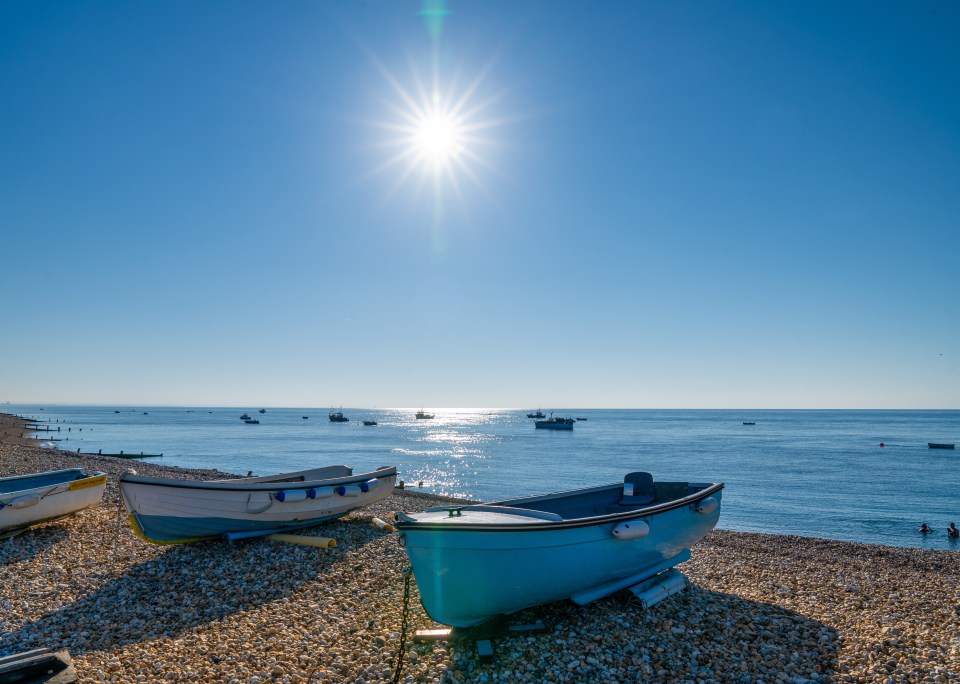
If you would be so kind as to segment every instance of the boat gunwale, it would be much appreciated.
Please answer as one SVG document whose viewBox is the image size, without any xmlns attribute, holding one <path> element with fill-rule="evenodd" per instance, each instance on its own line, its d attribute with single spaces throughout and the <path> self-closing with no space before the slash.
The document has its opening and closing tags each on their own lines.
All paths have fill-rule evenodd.
<svg viewBox="0 0 960 684">
<path fill-rule="evenodd" d="M 590 527 L 610 523 L 626 521 L 650 516 L 686 506 L 706 498 L 724 488 L 726 483 L 721 482 L 713 484 L 702 490 L 675 500 L 616 513 L 557 521 L 545 521 L 541 523 L 479 523 L 457 522 L 428 522 L 397 519 L 395 525 L 398 531 L 423 531 L 438 532 L 445 531 L 468 532 L 524 532 L 562 530 L 583 527 Z M 622 482 L 588 489 L 592 490 L 622 486 Z M 529 498 L 547 498 L 551 495 Z M 504 502 L 491 502 L 490 506 Z"/>
<path fill-rule="evenodd" d="M 162 478 L 124 473 L 119 480 L 120 484 L 130 484 L 148 486 L 231 492 L 242 491 L 274 491 L 280 489 L 302 489 L 319 486 L 331 486 L 356 484 L 366 482 L 372 479 L 386 479 L 397 475 L 396 466 L 392 466 L 369 472 L 335 478 L 311 480 L 280 480 L 269 482 L 258 482 L 243 484 L 241 480 L 203 481 Z M 278 474 L 279 478 L 284 474 Z"/>
<path fill-rule="evenodd" d="M 76 473 L 81 476 L 72 480 L 64 479 L 63 482 L 69 482 L 96 476 L 96 475 L 105 474 L 98 471 L 93 475 L 89 475 L 87 469 L 83 468 L 68 468 L 16 475 L 12 475 L 0 477 L 0 483 L 18 480 L 25 480 L 31 478 L 36 478 L 55 475 L 65 475 L 69 473 Z"/>
</svg>

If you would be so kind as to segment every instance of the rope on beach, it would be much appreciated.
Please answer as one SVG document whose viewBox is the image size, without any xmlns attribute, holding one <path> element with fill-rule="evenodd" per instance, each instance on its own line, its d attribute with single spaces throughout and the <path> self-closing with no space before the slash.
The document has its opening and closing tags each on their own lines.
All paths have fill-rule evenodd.
<svg viewBox="0 0 960 684">
<path fill-rule="evenodd" d="M 408 626 L 408 622 L 410 591 L 410 586 L 412 574 L 412 567 L 408 567 L 402 571 L 404 581 L 403 596 L 403 601 L 397 663 L 392 682 L 395 684 L 399 684 L 402 671 L 404 656 L 404 650 Z"/>
</svg>

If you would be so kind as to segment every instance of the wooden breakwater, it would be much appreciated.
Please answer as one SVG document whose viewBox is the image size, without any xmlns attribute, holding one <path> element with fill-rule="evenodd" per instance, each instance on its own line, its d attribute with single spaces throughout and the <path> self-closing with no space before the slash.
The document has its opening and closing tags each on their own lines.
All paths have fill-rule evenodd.
<svg viewBox="0 0 960 684">
<path fill-rule="evenodd" d="M 102 450 L 98 450 L 95 455 L 128 459 L 151 458 L 159 458 L 163 456 L 163 453 L 156 454 L 152 454 L 141 452 L 137 453 L 133 452 L 126 452 L 121 450 L 119 453 L 103 453 Z M 79 447 L 76 452 L 79 455 L 83 455 Z M 87 455 L 94 455 L 92 452 Z"/>
</svg>

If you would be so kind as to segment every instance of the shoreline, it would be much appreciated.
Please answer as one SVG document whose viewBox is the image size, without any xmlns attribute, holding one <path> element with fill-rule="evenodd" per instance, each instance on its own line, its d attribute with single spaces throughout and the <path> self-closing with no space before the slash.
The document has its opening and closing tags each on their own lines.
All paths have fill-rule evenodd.
<svg viewBox="0 0 960 684">
<path fill-rule="evenodd" d="M 336 538 L 338 546 L 326 551 L 265 541 L 158 546 L 137 539 L 123 517 L 115 479 L 126 470 L 194 479 L 231 475 L 59 451 L 5 441 L 0 444 L 0 477 L 73 466 L 108 472 L 108 488 L 100 505 L 68 518 L 40 525 L 0 546 L 0 656 L 35 648 L 69 649 L 80 681 L 391 682 L 401 626 L 402 571 L 409 565 L 395 533 L 378 532 L 368 521 L 396 510 L 419 510 L 450 499 L 401 489 L 379 503 L 303 533 Z M 618 595 L 581 608 L 567 601 L 527 610 L 515 616 L 517 622 L 543 621 L 547 632 L 495 639 L 493 662 L 481 664 L 471 643 L 407 644 L 401 681 L 420 682 L 745 682 L 960 682 L 960 565 L 957 553 L 773 535 L 715 530 L 692 549 L 694 558 L 678 567 L 692 583 L 688 589 L 646 610 Z M 425 615 L 411 584 L 410 631 L 440 627 Z"/>
</svg>

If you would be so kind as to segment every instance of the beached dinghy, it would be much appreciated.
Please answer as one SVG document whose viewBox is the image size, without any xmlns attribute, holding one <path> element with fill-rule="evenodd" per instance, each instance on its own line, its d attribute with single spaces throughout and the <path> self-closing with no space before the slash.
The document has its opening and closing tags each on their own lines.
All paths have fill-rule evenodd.
<svg viewBox="0 0 960 684">
<path fill-rule="evenodd" d="M 391 493 L 396 479 L 396 468 L 383 467 L 371 472 L 354 475 L 350 467 L 339 465 L 269 476 L 210 481 L 196 481 L 142 476 L 132 473 L 123 474 L 119 483 L 121 495 L 134 531 L 145 540 L 157 543 L 177 543 L 224 537 L 231 540 L 259 536 L 313 526 L 385 498 Z"/>
<path fill-rule="evenodd" d="M 719 520 L 722 483 L 655 482 L 649 473 L 638 472 L 626 475 L 625 482 L 485 504 L 433 508 L 421 513 L 397 513 L 397 527 L 411 563 L 424 608 L 433 620 L 455 627 L 471 627 L 526 608 L 569 598 L 582 605 L 632 586 L 690 558 L 689 547 L 709 532 Z"/>
<path fill-rule="evenodd" d="M 0 478 L 0 539 L 12 537 L 33 525 L 66 516 L 99 503 L 102 498 L 106 484 L 106 474 L 99 472 L 88 474 L 82 469 L 64 469 L 33 474 Z"/>
</svg>

